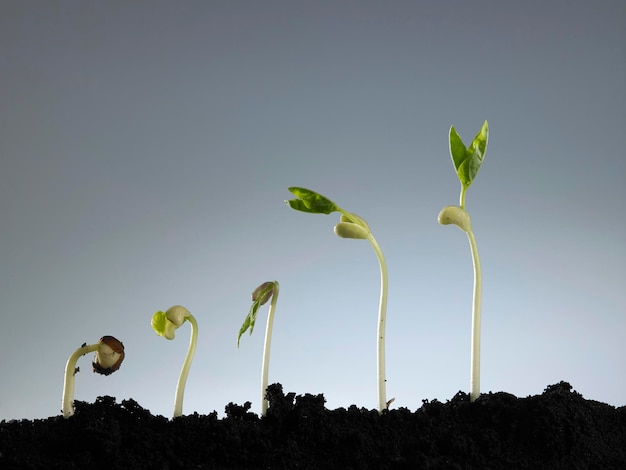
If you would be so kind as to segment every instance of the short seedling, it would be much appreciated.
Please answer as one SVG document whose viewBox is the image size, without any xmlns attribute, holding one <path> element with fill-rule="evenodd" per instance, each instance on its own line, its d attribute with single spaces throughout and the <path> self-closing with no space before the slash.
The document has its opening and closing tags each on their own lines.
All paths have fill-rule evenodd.
<svg viewBox="0 0 626 470">
<path fill-rule="evenodd" d="M 157 334 L 169 340 L 173 340 L 175 336 L 175 330 L 181 326 L 187 320 L 191 325 L 191 335 L 188 350 L 177 384 L 173 417 L 178 417 L 182 415 L 184 392 L 185 386 L 197 344 L 197 340 L 198 326 L 196 320 L 193 316 L 185 307 L 179 305 L 169 308 L 166 312 L 158 311 L 153 315 L 151 323 L 154 330 Z"/>
<path fill-rule="evenodd" d="M 387 409 L 392 400 L 387 402 L 386 395 L 385 350 L 385 336 L 388 283 L 387 267 L 383 253 L 372 234 L 368 225 L 365 220 L 355 214 L 346 211 L 327 198 L 311 190 L 299 187 L 292 187 L 288 190 L 298 198 L 285 201 L 292 209 L 310 213 L 329 214 L 337 211 L 341 214 L 340 221 L 334 228 L 335 234 L 342 238 L 367 239 L 372 246 L 378 258 L 381 275 L 381 289 L 379 306 L 378 329 L 377 369 L 379 404 L 379 413 Z"/>
<path fill-rule="evenodd" d="M 103 336 L 98 343 L 90 345 L 85 343 L 74 352 L 69 358 L 66 364 L 64 386 L 62 401 L 62 411 L 64 418 L 68 418 L 74 414 L 74 410 L 75 374 L 80 370 L 76 366 L 78 358 L 91 352 L 96 352 L 92 363 L 93 371 L 103 375 L 109 375 L 118 370 L 125 356 L 123 344 L 113 336 Z"/>
<path fill-rule="evenodd" d="M 240 329 L 237 340 L 237 346 L 239 347 L 241 337 L 249 328 L 251 336 L 255 325 L 258 310 L 260 306 L 265 304 L 271 297 L 272 299 L 269 310 L 266 328 L 265 341 L 262 366 L 261 391 L 262 416 L 266 416 L 268 407 L 268 401 L 266 398 L 266 392 L 268 385 L 268 378 L 270 351 L 274 316 L 279 291 L 279 283 L 276 281 L 269 281 L 263 283 L 254 290 L 252 294 L 252 304 L 248 314 L 243 323 Z"/>
<path fill-rule="evenodd" d="M 443 225 L 454 224 L 461 228 L 467 235 L 469 240 L 473 262 L 474 272 L 474 283 L 472 325 L 471 362 L 470 401 L 474 401 L 480 396 L 480 339 L 481 317 L 482 274 L 477 245 L 472 229 L 470 216 L 465 209 L 465 193 L 477 175 L 485 155 L 488 139 L 488 124 L 486 120 L 481 129 L 472 142 L 469 147 L 465 147 L 459 135 L 453 125 L 450 129 L 449 136 L 450 153 L 461 185 L 460 202 L 459 206 L 445 206 L 438 215 L 438 222 Z"/>
</svg>

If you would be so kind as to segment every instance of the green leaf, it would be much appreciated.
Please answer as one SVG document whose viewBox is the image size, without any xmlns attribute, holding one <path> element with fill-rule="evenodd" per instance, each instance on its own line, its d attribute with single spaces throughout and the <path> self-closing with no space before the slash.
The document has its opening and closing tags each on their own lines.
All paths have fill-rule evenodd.
<svg viewBox="0 0 626 470">
<path fill-rule="evenodd" d="M 468 170 L 467 170 L 472 182 L 479 170 L 484 158 L 488 141 L 488 122 L 485 120 L 478 134 L 477 134 L 467 150 Z"/>
<path fill-rule="evenodd" d="M 278 287 L 277 281 L 267 281 L 258 286 L 252 293 L 252 304 L 248 314 L 245 319 L 241 327 L 238 335 L 237 344 L 239 346 L 241 336 L 250 328 L 250 336 L 252 333 L 254 328 L 259 307 L 263 305 L 276 294 Z"/>
<path fill-rule="evenodd" d="M 341 210 L 334 202 L 322 195 L 306 188 L 296 187 L 291 187 L 287 189 L 298 198 L 285 201 L 292 209 L 298 210 L 303 212 L 327 214 Z"/>
<path fill-rule="evenodd" d="M 248 314 L 245 319 L 240 329 L 238 336 L 237 342 L 237 346 L 239 347 L 240 339 L 243 334 L 250 328 L 250 335 L 252 334 L 255 324 L 258 310 L 261 304 L 258 300 L 254 300 Z"/>
<path fill-rule="evenodd" d="M 165 336 L 166 329 L 168 320 L 167 320 L 165 312 L 157 311 L 153 316 L 151 322 L 152 327 L 155 332 L 160 336 Z"/>
<path fill-rule="evenodd" d="M 450 152 L 454 166 L 457 171 L 458 172 L 461 165 L 466 158 L 466 147 L 463 142 L 461 138 L 454 127 L 455 126 L 451 126 L 449 133 L 449 144 Z"/>
<path fill-rule="evenodd" d="M 316 212 L 312 210 L 308 207 L 307 207 L 303 201 L 298 199 L 293 199 L 291 200 L 285 200 L 285 203 L 293 209 L 296 210 L 304 212 L 314 213 Z"/>
<path fill-rule="evenodd" d="M 488 122 L 485 120 L 478 134 L 477 134 L 468 148 L 465 147 L 460 137 L 453 126 L 450 128 L 449 139 L 450 152 L 459 180 L 465 189 L 469 187 L 474 180 L 482 164 L 486 150 L 488 139 Z"/>
</svg>

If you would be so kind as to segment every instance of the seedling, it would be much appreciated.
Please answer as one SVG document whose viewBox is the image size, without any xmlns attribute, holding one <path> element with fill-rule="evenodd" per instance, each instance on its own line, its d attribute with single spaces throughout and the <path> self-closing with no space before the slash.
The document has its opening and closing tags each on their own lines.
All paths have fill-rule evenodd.
<svg viewBox="0 0 626 470">
<path fill-rule="evenodd" d="M 252 294 L 252 303 L 249 312 L 240 329 L 237 340 L 237 346 L 239 347 L 241 337 L 249 328 L 251 336 L 254 328 L 259 307 L 263 305 L 272 297 L 272 301 L 269 310 L 266 328 L 265 341 L 262 366 L 261 391 L 262 416 L 266 416 L 269 403 L 266 397 L 266 392 L 268 385 L 268 378 L 270 351 L 274 316 L 279 291 L 279 283 L 276 281 L 269 281 L 263 283 L 254 290 Z"/>
<path fill-rule="evenodd" d="M 334 228 L 335 234 L 342 238 L 367 239 L 372 246 L 378 258 L 381 275 L 381 290 L 379 306 L 378 329 L 377 367 L 379 406 L 380 414 L 394 400 L 386 401 L 385 348 L 385 335 L 388 282 L 387 268 L 384 256 L 369 227 L 365 220 L 353 213 L 349 213 L 327 198 L 311 190 L 299 187 L 292 187 L 288 190 L 298 198 L 285 201 L 291 208 L 304 212 L 321 214 L 340 213 L 340 221 Z"/>
<path fill-rule="evenodd" d="M 188 350 L 177 384 L 173 417 L 178 417 L 182 415 L 182 408 L 185 386 L 193 358 L 196 349 L 197 341 L 198 326 L 196 320 L 190 312 L 183 306 L 178 305 L 170 308 L 165 312 L 158 311 L 153 315 L 151 323 L 154 330 L 157 334 L 169 340 L 173 340 L 175 336 L 175 330 L 181 326 L 188 320 L 191 325 L 191 335 Z"/>
<path fill-rule="evenodd" d="M 461 185 L 460 202 L 459 206 L 445 206 L 438 215 L 438 222 L 443 225 L 454 224 L 466 233 L 469 240 L 473 262 L 474 274 L 474 284 L 472 322 L 470 401 L 475 401 L 480 395 L 480 339 L 481 317 L 482 274 L 477 244 L 472 230 L 470 217 L 465 208 L 465 196 L 467 190 L 474 180 L 483 161 L 488 141 L 488 124 L 486 120 L 469 147 L 465 147 L 459 135 L 452 125 L 449 134 L 449 143 L 450 153 Z"/>
<path fill-rule="evenodd" d="M 62 411 L 64 418 L 68 418 L 74 414 L 74 410 L 75 374 L 80 370 L 76 366 L 78 358 L 91 352 L 96 352 L 92 364 L 93 372 L 107 376 L 118 370 L 125 356 L 123 344 L 113 336 L 103 336 L 98 343 L 90 345 L 83 343 L 69 358 L 66 364 L 64 386 L 62 400 Z"/>
</svg>

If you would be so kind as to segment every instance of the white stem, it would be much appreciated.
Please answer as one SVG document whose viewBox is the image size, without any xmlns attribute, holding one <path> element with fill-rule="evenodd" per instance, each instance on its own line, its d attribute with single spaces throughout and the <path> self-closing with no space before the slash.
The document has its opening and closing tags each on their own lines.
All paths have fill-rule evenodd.
<svg viewBox="0 0 626 470">
<path fill-rule="evenodd" d="M 74 414 L 74 407 L 73 407 L 75 388 L 75 377 L 77 360 L 82 356 L 98 350 L 100 343 L 82 346 L 75 351 L 68 359 L 65 369 L 65 377 L 62 401 L 62 410 L 64 418 L 68 418 Z"/>
<path fill-rule="evenodd" d="M 196 347 L 197 341 L 198 325 L 193 315 L 189 314 L 186 318 L 191 325 L 191 331 L 189 347 L 178 381 L 176 391 L 174 411 L 173 417 L 177 417 L 182 415 L 182 409 L 184 394 L 184 390 Z"/>
<path fill-rule="evenodd" d="M 381 276 L 381 287 L 379 309 L 377 337 L 378 344 L 377 347 L 377 367 L 378 385 L 379 407 L 379 413 L 381 413 L 387 408 L 386 389 L 385 352 L 385 338 L 386 316 L 388 281 L 387 267 L 383 253 L 374 237 L 370 234 L 368 238 L 377 255 L 379 261 Z"/>
<path fill-rule="evenodd" d="M 474 285 L 473 300 L 472 323 L 471 366 L 470 397 L 471 402 L 475 401 L 480 395 L 480 351 L 481 329 L 481 304 L 482 274 L 477 245 L 473 232 L 470 229 L 467 233 L 471 249 L 474 269 Z"/>
<path fill-rule="evenodd" d="M 269 403 L 265 397 L 268 384 L 269 363 L 270 357 L 270 351 L 273 327 L 274 316 L 279 292 L 279 285 L 277 281 L 274 281 L 273 293 L 267 320 L 263 358 L 262 367 L 261 390 L 261 398 L 262 416 L 266 416 Z"/>
</svg>

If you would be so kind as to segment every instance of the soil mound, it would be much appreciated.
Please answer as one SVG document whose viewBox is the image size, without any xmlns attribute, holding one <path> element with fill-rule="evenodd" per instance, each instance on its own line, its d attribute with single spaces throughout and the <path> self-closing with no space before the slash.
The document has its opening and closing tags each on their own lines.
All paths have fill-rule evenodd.
<svg viewBox="0 0 626 470">
<path fill-rule="evenodd" d="M 7 469 L 402 469 L 626 469 L 626 407 L 616 407 L 583 398 L 565 381 L 546 388 L 541 395 L 518 398 L 505 392 L 487 393 L 471 404 L 467 393 L 459 392 L 448 402 L 426 401 L 414 413 L 405 408 L 387 410 L 383 413 L 354 406 L 332 410 L 326 409 L 323 395 L 284 393 L 281 384 L 269 385 L 267 394 L 270 405 L 265 419 L 250 412 L 251 404 L 238 405 L 231 403 L 225 407 L 226 416 L 220 420 L 215 412 L 208 415 L 192 414 L 173 419 L 153 415 L 133 400 L 123 400 L 119 405 L 113 397 L 99 397 L 93 404 L 77 401 L 75 415 L 69 419 L 57 416 L 39 420 L 0 421 L 0 468 Z"/>
</svg>

